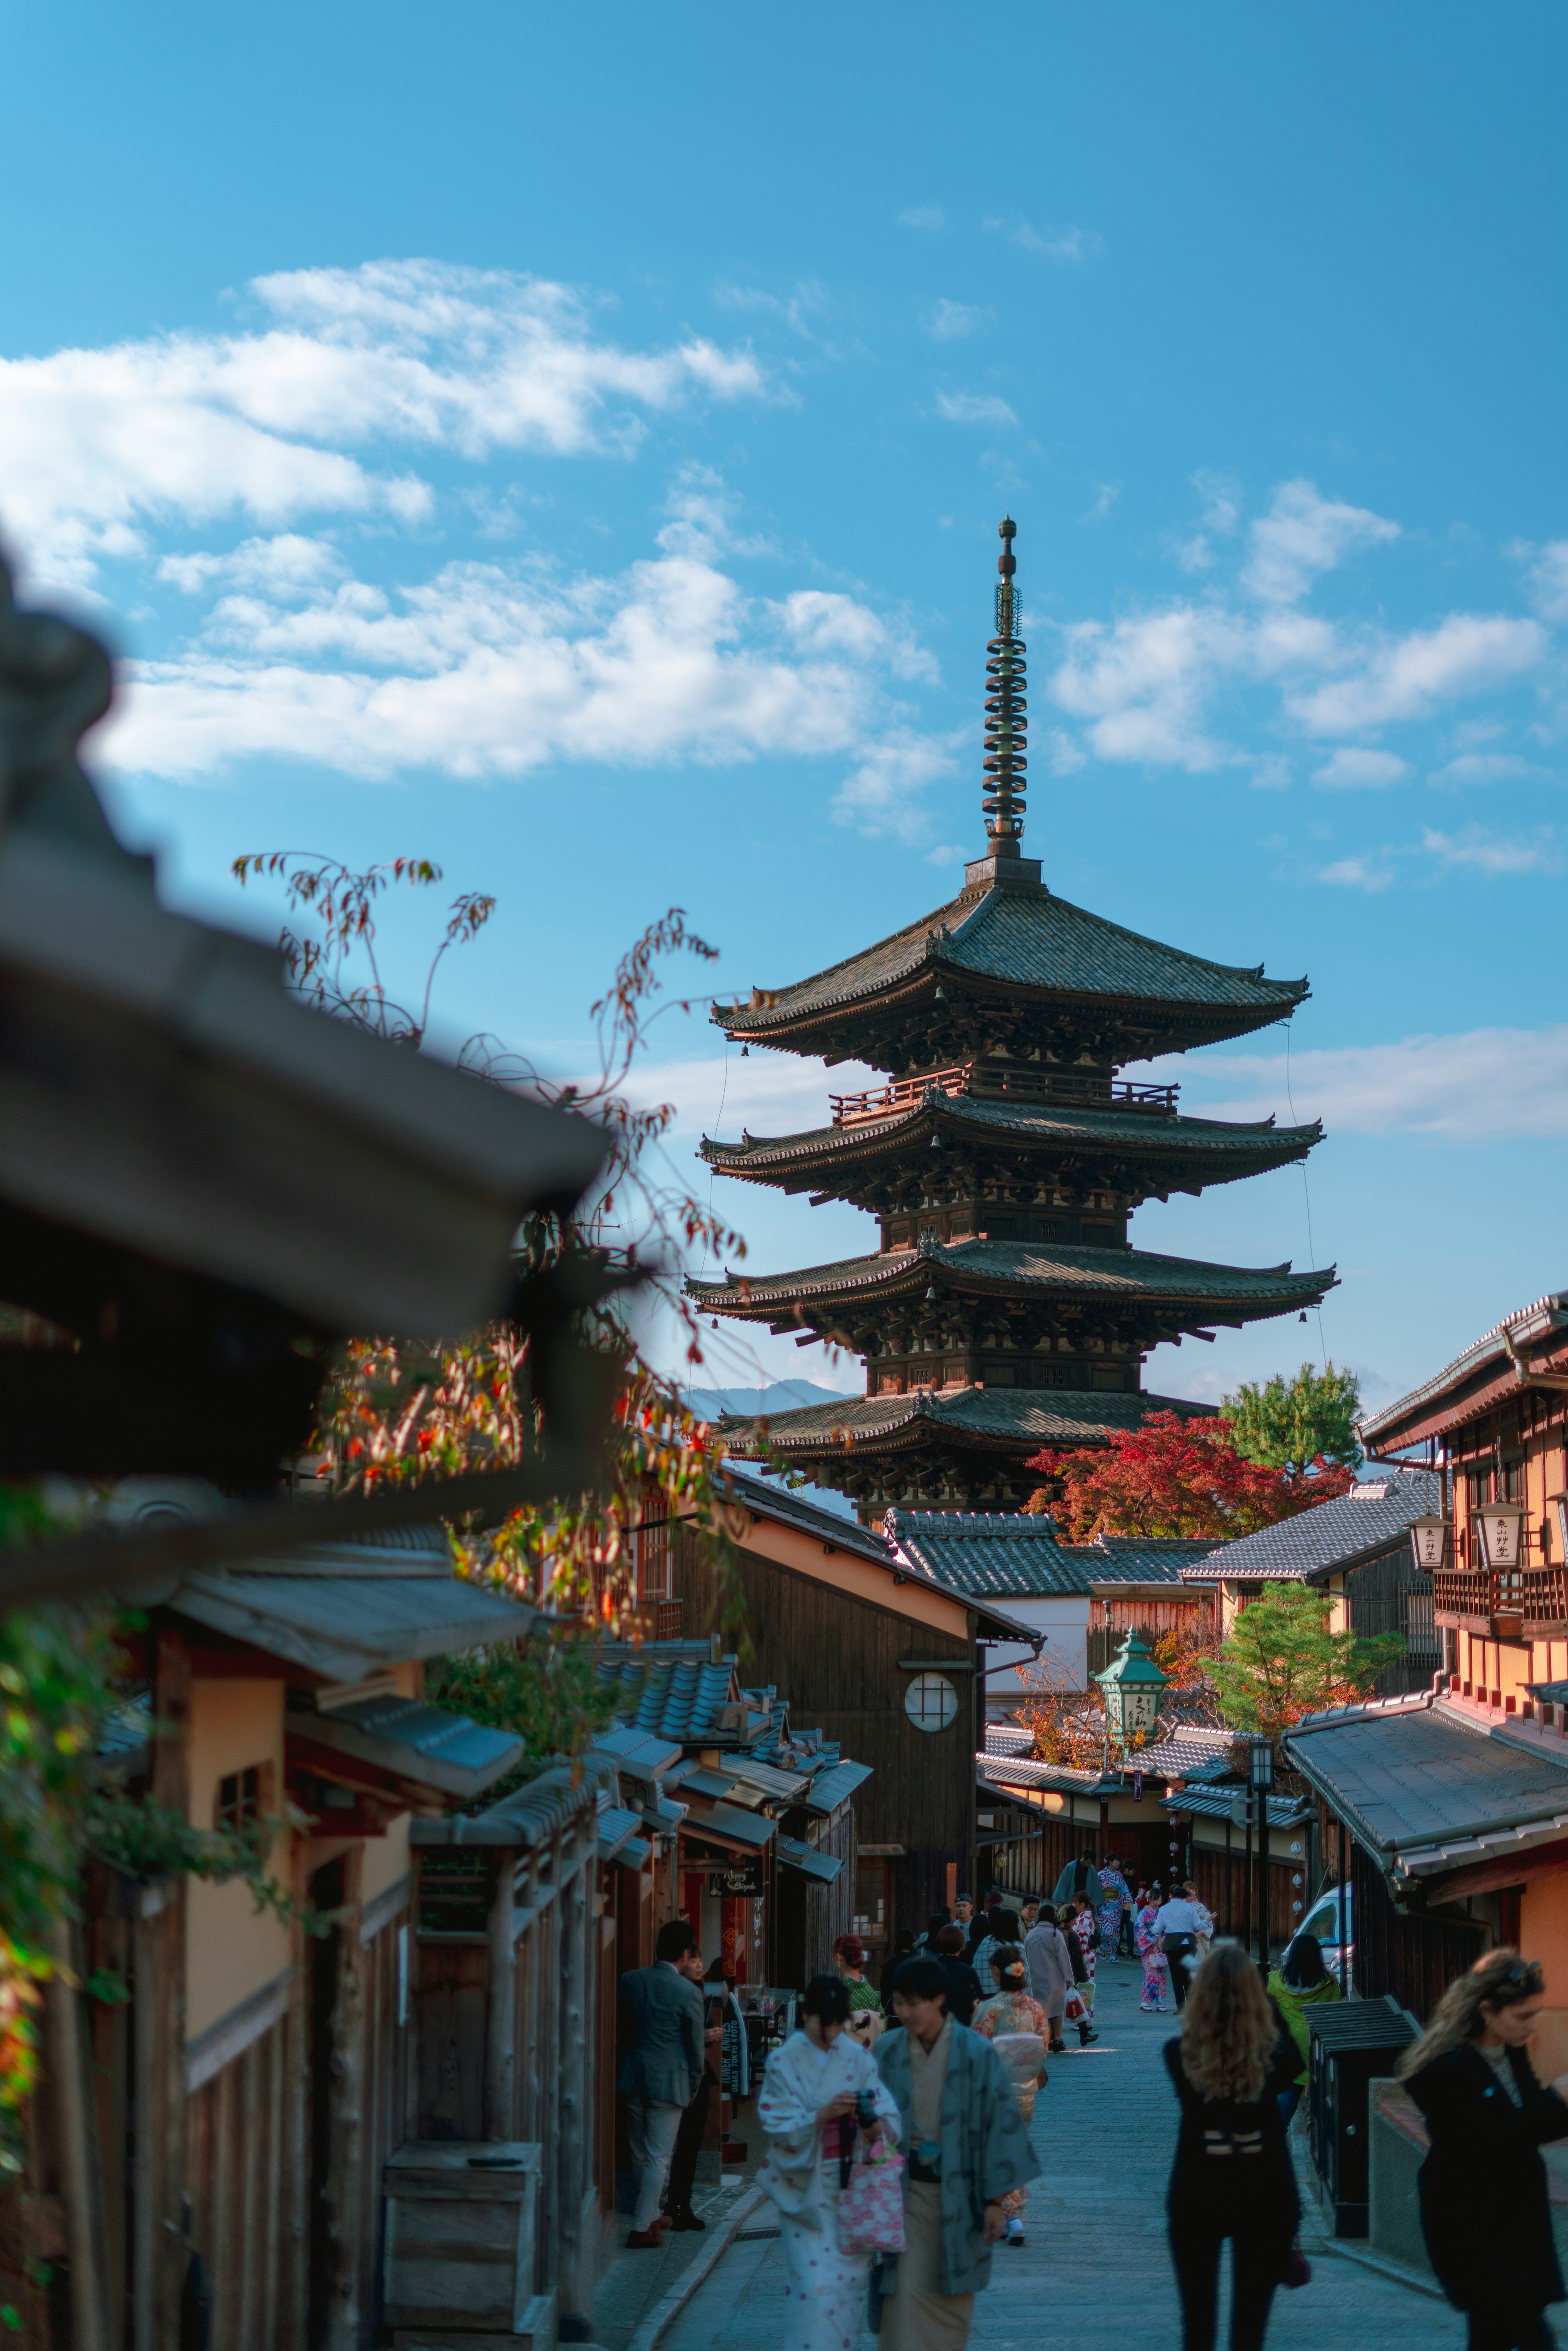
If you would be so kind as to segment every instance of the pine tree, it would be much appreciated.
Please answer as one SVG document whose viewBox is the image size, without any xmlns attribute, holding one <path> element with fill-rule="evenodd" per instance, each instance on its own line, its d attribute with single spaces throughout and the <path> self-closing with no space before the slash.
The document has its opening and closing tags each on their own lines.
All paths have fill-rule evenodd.
<svg viewBox="0 0 1568 2351">
<path fill-rule="evenodd" d="M 1354 1467 L 1362 1458 L 1354 1424 L 1361 1404 L 1356 1374 L 1330 1363 L 1322 1374 L 1305 1362 L 1289 1383 L 1279 1374 L 1262 1385 L 1248 1383 L 1223 1401 L 1237 1451 L 1251 1462 L 1300 1474 L 1319 1458 L 1338 1466 Z"/>
</svg>

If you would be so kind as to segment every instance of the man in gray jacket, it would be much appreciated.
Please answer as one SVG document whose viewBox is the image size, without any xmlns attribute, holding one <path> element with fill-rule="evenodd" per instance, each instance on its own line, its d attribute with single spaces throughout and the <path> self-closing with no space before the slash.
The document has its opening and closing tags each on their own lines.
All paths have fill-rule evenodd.
<svg viewBox="0 0 1568 2351">
<path fill-rule="evenodd" d="M 627 2095 L 628 2133 L 637 2184 L 630 2248 L 656 2248 L 668 2220 L 659 2210 L 684 2110 L 696 2095 L 704 2068 L 704 2010 L 701 1993 L 676 1964 L 695 1946 L 696 1937 L 685 1918 L 667 1922 L 658 1932 L 653 1966 L 628 1972 L 620 1980 L 625 2050 L 616 2086 Z"/>
</svg>

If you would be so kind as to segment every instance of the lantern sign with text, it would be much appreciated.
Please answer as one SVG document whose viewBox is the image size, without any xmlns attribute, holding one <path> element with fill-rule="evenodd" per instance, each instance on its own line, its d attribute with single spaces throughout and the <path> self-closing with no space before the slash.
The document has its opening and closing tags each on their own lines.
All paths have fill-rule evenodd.
<svg viewBox="0 0 1568 2351">
<path fill-rule="evenodd" d="M 1104 1697 L 1109 1728 L 1125 1750 L 1147 1739 L 1156 1728 L 1160 1701 L 1169 1681 L 1135 1630 L 1128 1634 L 1118 1656 L 1108 1668 L 1094 1677 Z"/>
<path fill-rule="evenodd" d="M 1442 1517 L 1426 1516 L 1414 1520 L 1409 1529 L 1415 1567 L 1419 1573 L 1437 1573 L 1445 1566 L 1448 1524 Z"/>
<path fill-rule="evenodd" d="M 1516 1504 L 1488 1504 L 1475 1513 L 1487 1566 L 1494 1571 L 1515 1571 L 1522 1565 L 1523 1510 Z"/>
</svg>

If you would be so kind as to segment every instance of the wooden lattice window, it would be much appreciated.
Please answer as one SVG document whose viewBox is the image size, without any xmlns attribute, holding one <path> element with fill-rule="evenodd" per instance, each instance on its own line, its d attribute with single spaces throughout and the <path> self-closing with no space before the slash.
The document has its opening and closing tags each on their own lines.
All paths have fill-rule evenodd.
<svg viewBox="0 0 1568 2351">
<path fill-rule="evenodd" d="M 265 1819 L 271 1804 L 272 1763 L 265 1762 L 219 1776 L 214 1801 L 214 1826 L 219 1831 L 237 1831 Z"/>
</svg>

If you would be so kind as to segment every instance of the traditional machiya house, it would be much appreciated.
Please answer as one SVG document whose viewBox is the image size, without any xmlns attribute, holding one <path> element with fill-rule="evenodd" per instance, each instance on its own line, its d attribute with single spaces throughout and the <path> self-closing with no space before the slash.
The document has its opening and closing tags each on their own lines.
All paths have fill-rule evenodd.
<svg viewBox="0 0 1568 2351">
<path fill-rule="evenodd" d="M 46 2075 L 33 2109 L 34 2172 L 19 2208 L 35 2253 L 67 2257 L 69 2311 L 55 2311 L 25 2282 L 8 2285 L 36 2343 L 123 2342 L 141 2351 L 184 2339 L 204 2307 L 223 2351 L 369 2346 L 379 2319 L 382 2172 L 413 2132 L 412 2005 L 418 1980 L 411 1884 L 411 1826 L 475 1799 L 521 1760 L 521 1742 L 423 1702 L 424 1661 L 478 1643 L 528 1634 L 534 1611 L 455 1576 L 439 1527 L 371 1543 L 305 1548 L 232 1572 L 193 1572 L 147 1614 L 145 1708 L 107 1759 L 128 1792 L 146 1795 L 201 1831 L 277 1821 L 269 1874 L 295 1910 L 258 1909 L 245 1882 L 213 1883 L 183 1873 L 136 1876 L 92 1865 L 81 1951 L 85 1973 L 123 1984 L 123 2001 L 53 1996 Z"/>
<path fill-rule="evenodd" d="M 1451 1499 L 1451 1525 L 1436 1534 L 1435 1606 L 1445 1670 L 1452 1691 L 1507 1714 L 1543 1718 L 1564 1729 L 1563 1698 L 1542 1694 L 1568 1674 L 1568 1291 L 1549 1294 L 1500 1322 L 1433 1380 L 1362 1424 L 1363 1443 L 1377 1458 L 1407 1455 L 1419 1447 L 1446 1467 Z"/>
<path fill-rule="evenodd" d="M 1184 1582 L 1218 1593 L 1218 1631 L 1222 1638 L 1231 1632 L 1240 1610 L 1269 1589 L 1284 1584 L 1304 1584 L 1330 1597 L 1330 1628 L 1364 1637 L 1399 1634 L 1406 1650 L 1379 1677 L 1377 1695 L 1427 1687 L 1440 1661 L 1434 1612 L 1434 1577 L 1416 1562 L 1410 1531 L 1414 1521 L 1442 1512 L 1444 1480 L 1439 1472 L 1392 1464 L 1360 1479 L 1348 1493 L 1210 1551 L 1180 1571 Z"/>
<path fill-rule="evenodd" d="M 924 1568 L 936 1582 L 972 1600 L 1001 1604 L 1040 1641 L 1038 1659 L 1026 1644 L 998 1648 L 987 1676 L 986 1714 L 1008 1716 L 1041 1687 L 1083 1690 L 1092 1673 L 1102 1670 L 1128 1631 L 1138 1629 L 1145 1637 L 1195 1626 L 1207 1611 L 1207 1593 L 1180 1581 L 1182 1568 L 1204 1556 L 1210 1546 L 1201 1541 L 1105 1537 L 1085 1545 L 1061 1545 L 1049 1514 L 888 1511 L 883 1531 L 901 1559 Z"/>
<path fill-rule="evenodd" d="M 1427 2013 L 1445 1982 L 1492 1942 L 1516 1943 L 1546 1963 L 1550 2004 L 1568 2011 L 1568 1604 L 1564 1595 L 1565 1411 L 1568 1406 L 1568 1292 L 1554 1292 L 1504 1320 L 1430 1382 L 1361 1424 L 1362 1440 L 1380 1473 L 1406 1478 L 1408 1456 L 1425 1453 L 1427 1510 L 1412 1518 L 1408 1540 L 1417 1574 L 1431 1574 L 1437 1648 L 1429 1687 L 1304 1721 L 1289 1738 L 1290 1758 L 1321 1798 L 1323 1866 L 1351 1891 L 1355 1983 L 1369 1995 L 1387 1991 L 1419 2016 Z"/>
<path fill-rule="evenodd" d="M 1182 1725 L 1124 1764 L 1111 1758 L 1099 1771 L 1049 1763 L 1033 1757 L 1029 1733 L 993 1724 L 977 1762 L 983 1810 L 990 1813 L 997 1881 L 1020 1891 L 1050 1892 L 1069 1861 L 1116 1855 L 1130 1884 L 1156 1881 L 1165 1888 L 1190 1876 L 1222 1931 L 1250 1939 L 1261 1907 L 1260 1874 L 1265 1864 L 1248 1822 L 1245 1775 L 1238 1767 L 1236 1734 L 1228 1730 Z M 1310 1908 L 1314 1889 L 1310 1802 L 1284 1792 L 1268 1797 L 1270 1837 L 1267 1859 L 1270 1932 L 1274 1944 L 1284 1943 Z"/>
<path fill-rule="evenodd" d="M 792 1721 L 813 1725 L 824 1742 L 854 1758 L 862 1781 L 853 1788 L 852 1852 L 839 1932 L 852 1928 L 875 1953 L 890 1948 L 897 1927 L 923 1928 L 932 1910 L 971 1885 L 976 1861 L 974 1787 L 969 1761 L 983 1713 L 987 1661 L 999 1646 L 1029 1653 L 1035 1636 L 1011 1613 L 954 1592 L 913 1560 L 901 1559 L 881 1534 L 742 1471 L 729 1470 L 737 1588 L 753 1655 L 789 1698 Z M 713 1606 L 713 1573 L 705 1545 L 690 1526 L 678 1525 L 668 1546 L 668 1585 L 692 1630 L 702 1627 Z M 825 1921 L 812 1938 L 781 1935 L 778 1959 L 797 1962 L 785 1982 L 802 1983 L 831 1950 Z"/>
<path fill-rule="evenodd" d="M 849 1202 L 878 1219 L 873 1254 L 789 1273 L 689 1283 L 701 1311 L 840 1345 L 865 1361 L 865 1397 L 769 1416 L 766 1440 L 777 1455 L 852 1498 L 867 1519 L 887 1508 L 1017 1509 L 1035 1483 L 1022 1465 L 1042 1446 L 1095 1445 L 1161 1405 L 1187 1415 L 1207 1408 L 1144 1393 L 1141 1366 L 1151 1347 L 1302 1310 L 1327 1291 L 1333 1274 L 1192 1262 L 1133 1248 L 1127 1220 L 1141 1202 L 1240 1179 L 1305 1157 L 1322 1130 L 1180 1117 L 1175 1087 L 1121 1079 L 1124 1065 L 1244 1036 L 1290 1017 L 1308 986 L 1207 960 L 1132 933 L 1054 894 L 1022 851 L 1025 678 L 1009 520 L 988 667 L 984 805 L 988 842 L 956 899 L 822 973 L 712 1010 L 732 1041 L 887 1071 L 885 1086 L 833 1099 L 821 1126 L 796 1136 L 704 1142 L 708 1164 L 733 1178 Z M 727 1432 L 737 1448 L 762 1440 L 740 1426 Z"/>
</svg>

